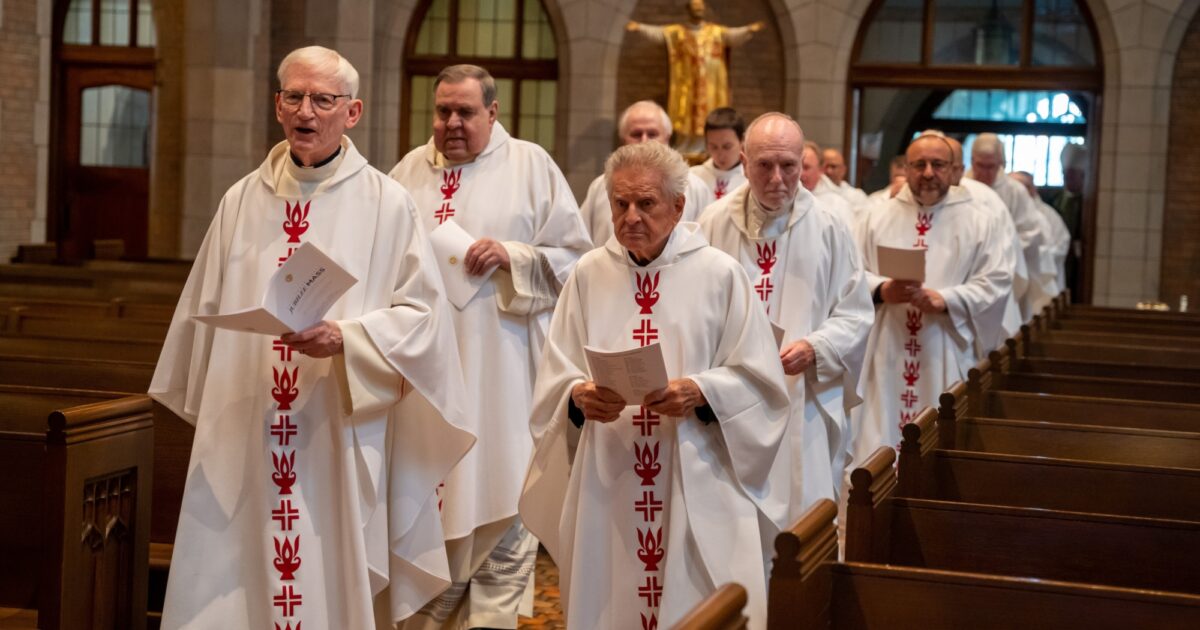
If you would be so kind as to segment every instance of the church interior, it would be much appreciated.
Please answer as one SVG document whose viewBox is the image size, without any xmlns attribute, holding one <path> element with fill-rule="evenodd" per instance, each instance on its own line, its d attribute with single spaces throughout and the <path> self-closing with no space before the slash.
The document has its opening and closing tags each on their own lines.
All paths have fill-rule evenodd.
<svg viewBox="0 0 1200 630">
<path fill-rule="evenodd" d="M 906 426 L 897 450 L 882 449 L 853 472 L 841 554 L 835 504 L 822 502 L 779 538 L 768 588 L 768 628 L 954 627 L 953 620 L 1008 618 L 1079 628 L 1079 619 L 1106 619 L 1106 627 L 1196 627 L 1200 609 L 1200 318 L 1187 308 L 1200 299 L 1200 121 L 1200 0 L 709 0 L 704 19 L 730 27 L 762 23 L 749 40 L 725 52 L 731 104 L 748 121 L 765 112 L 782 111 L 798 121 L 807 140 L 843 152 L 850 185 L 872 193 L 890 184 L 889 163 L 926 129 L 957 137 L 968 157 L 979 134 L 998 134 L 1012 171 L 1027 171 L 1046 204 L 1066 191 L 1064 147 L 1081 148 L 1077 263 L 1070 287 Z M 363 119 L 346 133 L 372 166 L 384 172 L 431 138 L 435 76 L 449 64 L 484 66 L 496 79 L 499 124 L 550 153 L 579 201 L 618 145 L 618 115 L 629 105 L 645 99 L 667 106 L 671 63 L 662 43 L 630 32 L 629 21 L 657 25 L 687 21 L 686 3 L 678 0 L 0 0 L 0 260 L 0 588 L 0 628 L 158 628 L 194 429 L 145 396 L 184 283 L 223 195 L 284 138 L 273 105 L 278 63 L 295 48 L 317 44 L 341 52 L 360 72 Z M 740 628 L 745 594 L 734 587 L 718 591 L 677 628 Z M 564 628 L 554 565 L 543 553 L 537 560 L 535 614 L 521 628 Z M 688 160 L 702 162 L 704 146 L 690 146 Z"/>
</svg>

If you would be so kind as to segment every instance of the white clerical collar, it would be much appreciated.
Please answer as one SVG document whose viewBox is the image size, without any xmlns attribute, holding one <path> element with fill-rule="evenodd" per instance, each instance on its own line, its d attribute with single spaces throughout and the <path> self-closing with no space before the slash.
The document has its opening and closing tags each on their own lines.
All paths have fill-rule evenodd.
<svg viewBox="0 0 1200 630">
<path fill-rule="evenodd" d="M 325 189 L 340 178 L 334 178 L 352 150 L 353 144 L 343 135 L 338 153 L 333 159 L 319 166 L 313 167 L 303 167 L 295 163 L 286 140 L 272 149 L 268 157 L 270 165 L 270 178 L 276 195 L 289 198 L 308 198 Z"/>
<path fill-rule="evenodd" d="M 482 152 L 469 161 L 451 164 L 442 153 L 437 150 L 432 136 L 427 145 L 427 159 L 434 168 L 453 168 L 477 162 L 496 150 L 510 139 L 510 135 L 498 120 L 493 123 L 488 143 Z"/>
<path fill-rule="evenodd" d="M 745 204 L 745 227 L 747 235 L 752 240 L 760 238 L 771 238 L 783 232 L 787 223 L 789 212 L 794 207 L 794 202 L 786 204 L 775 210 L 770 210 L 762 206 L 755 197 L 752 191 L 747 192 Z"/>
</svg>

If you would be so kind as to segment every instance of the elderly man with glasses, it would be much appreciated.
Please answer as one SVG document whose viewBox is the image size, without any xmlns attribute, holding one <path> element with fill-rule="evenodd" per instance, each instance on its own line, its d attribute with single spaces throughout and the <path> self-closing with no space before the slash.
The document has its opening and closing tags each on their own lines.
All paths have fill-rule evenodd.
<svg viewBox="0 0 1200 630">
<path fill-rule="evenodd" d="M 853 461 L 864 461 L 879 446 L 897 447 L 902 428 L 927 406 L 936 405 L 938 397 L 951 383 L 964 378 L 974 360 L 975 335 L 991 335 L 1000 325 L 1004 309 L 995 307 L 1010 290 L 1013 270 L 1004 249 L 1010 241 L 1007 234 L 999 233 L 998 224 L 966 189 L 951 185 L 954 152 L 945 138 L 924 134 L 910 144 L 906 153 L 906 184 L 895 197 L 872 206 L 857 224 L 857 240 L 861 246 L 868 284 L 876 304 L 876 319 L 867 344 L 862 404 L 854 410 L 852 423 L 858 431 L 852 443 Z M 925 250 L 924 280 L 880 267 L 879 247 Z"/>
<path fill-rule="evenodd" d="M 222 199 L 181 296 L 150 389 L 150 395 L 196 427 L 164 609 L 162 628 L 292 629 L 390 628 L 450 584 L 436 493 L 437 485 L 471 446 L 475 436 L 458 426 L 465 395 L 455 337 L 432 252 L 410 196 L 401 185 L 371 167 L 344 133 L 361 119 L 364 104 L 356 96 L 359 74 L 336 51 L 314 46 L 293 51 L 279 64 L 275 111 L 285 136 L 257 170 L 234 184 Z M 259 306 L 275 271 L 300 247 L 313 244 L 357 280 L 315 326 L 279 337 L 212 328 L 192 318 Z M 442 412 L 438 416 L 399 419 L 397 397 L 415 390 Z"/>
</svg>

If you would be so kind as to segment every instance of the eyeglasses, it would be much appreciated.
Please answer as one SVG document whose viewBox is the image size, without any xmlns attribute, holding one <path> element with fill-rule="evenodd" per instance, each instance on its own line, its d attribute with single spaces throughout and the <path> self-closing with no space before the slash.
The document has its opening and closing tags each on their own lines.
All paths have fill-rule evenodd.
<svg viewBox="0 0 1200 630">
<path fill-rule="evenodd" d="M 293 90 L 287 90 L 281 89 L 276 91 L 282 103 L 287 106 L 294 109 L 299 109 L 301 106 L 305 97 L 309 98 L 311 103 L 314 108 L 324 111 L 330 111 L 334 109 L 337 103 L 337 98 L 351 98 L 350 94 L 309 93 Z"/>
<path fill-rule="evenodd" d="M 944 172 L 951 166 L 950 162 L 939 160 L 928 161 L 922 160 L 913 161 L 906 165 L 917 172 L 924 172 L 929 166 L 936 172 Z"/>
</svg>

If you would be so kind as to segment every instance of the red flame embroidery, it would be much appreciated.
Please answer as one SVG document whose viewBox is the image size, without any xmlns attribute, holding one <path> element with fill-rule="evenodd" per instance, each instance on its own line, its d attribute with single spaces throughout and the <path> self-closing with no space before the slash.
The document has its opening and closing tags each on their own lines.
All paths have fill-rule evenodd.
<svg viewBox="0 0 1200 630">
<path fill-rule="evenodd" d="M 278 622 L 275 622 L 275 630 L 293 630 L 293 626 L 288 621 L 285 626 L 281 627 Z M 301 625 L 302 621 L 298 621 L 294 629 L 295 630 L 302 630 Z"/>
<path fill-rule="evenodd" d="M 299 553 L 300 536 L 298 534 L 294 540 L 294 544 L 284 535 L 282 545 L 279 538 L 274 538 L 274 544 L 276 557 L 273 563 L 276 570 L 280 572 L 280 579 L 286 581 L 294 580 L 294 574 L 301 565 L 301 559 Z"/>
<path fill-rule="evenodd" d="M 642 480 L 641 486 L 649 486 L 653 485 L 655 477 L 661 472 L 661 465 L 658 461 L 659 453 L 659 443 L 655 442 L 652 446 L 648 444 L 644 446 L 635 442 L 635 454 L 637 461 L 634 467 L 634 471 Z"/>
<path fill-rule="evenodd" d="M 451 171 L 449 170 L 443 171 L 443 184 L 440 189 L 443 195 L 443 200 L 450 200 L 460 187 L 462 174 L 461 169 Z"/>
<path fill-rule="evenodd" d="M 775 240 L 769 243 L 756 244 L 758 256 L 756 263 L 764 275 L 770 274 L 777 259 L 776 256 L 777 245 Z"/>
<path fill-rule="evenodd" d="M 645 566 L 645 571 L 654 571 L 658 570 L 658 565 L 665 556 L 665 552 L 662 546 L 662 529 L 658 528 L 655 532 L 648 530 L 644 532 L 640 529 L 637 530 L 638 539 L 640 548 L 637 552 L 637 557 Z"/>
<path fill-rule="evenodd" d="M 658 623 L 656 615 L 652 613 L 648 618 L 644 613 L 640 613 L 642 630 L 658 630 Z"/>
<path fill-rule="evenodd" d="M 725 179 L 717 179 L 714 191 L 716 199 L 720 199 L 726 194 L 729 180 Z"/>
<path fill-rule="evenodd" d="M 904 362 L 904 372 L 903 377 L 908 387 L 913 387 L 920 376 L 920 361 L 915 361 L 911 362 L 906 360 Z"/>
<path fill-rule="evenodd" d="M 275 471 L 272 474 L 272 480 L 279 489 L 279 495 L 288 495 L 292 493 L 291 488 L 294 484 L 296 480 L 296 475 L 294 471 L 295 457 L 295 452 L 294 450 L 285 455 L 281 456 L 273 452 L 271 454 Z"/>
<path fill-rule="evenodd" d="M 906 312 L 907 318 L 906 327 L 911 335 L 915 336 L 922 328 L 922 313 L 917 310 L 909 310 Z"/>
<path fill-rule="evenodd" d="M 292 369 L 290 376 L 286 367 L 281 372 L 275 367 L 272 368 L 275 385 L 271 392 L 273 397 L 278 404 L 278 409 L 282 411 L 291 409 L 291 403 L 295 400 L 298 395 L 298 389 L 294 386 L 297 382 L 298 376 L 298 366 Z"/>
<path fill-rule="evenodd" d="M 913 412 L 900 411 L 900 415 L 901 421 L 900 426 L 902 427 L 912 422 L 913 420 Z"/>
<path fill-rule="evenodd" d="M 294 206 L 285 201 L 286 208 L 285 211 L 287 217 L 282 226 L 284 231 L 289 235 L 288 243 L 300 243 L 300 236 L 306 232 L 310 225 L 307 219 L 311 203 L 311 200 L 302 207 L 298 201 Z"/>
<path fill-rule="evenodd" d="M 652 309 L 659 299 L 659 294 L 657 288 L 659 281 L 659 272 L 655 272 L 652 279 L 648 272 L 644 275 L 640 273 L 635 274 L 637 278 L 638 291 L 635 296 L 636 303 L 641 307 L 640 314 L 652 314 Z"/>
<path fill-rule="evenodd" d="M 932 219 L 933 217 L 932 213 L 919 213 L 916 227 L 919 236 L 923 238 L 932 226 Z"/>
</svg>

